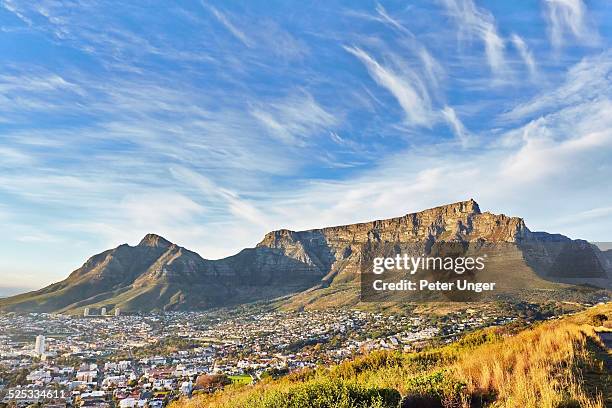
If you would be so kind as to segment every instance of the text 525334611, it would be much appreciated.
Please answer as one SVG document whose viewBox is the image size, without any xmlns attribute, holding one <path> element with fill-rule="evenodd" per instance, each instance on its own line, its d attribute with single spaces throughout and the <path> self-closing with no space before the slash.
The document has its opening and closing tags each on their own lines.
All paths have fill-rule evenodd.
<svg viewBox="0 0 612 408">
<path fill-rule="evenodd" d="M 57 399 L 64 399 L 67 395 L 65 390 L 54 389 L 34 388 L 11 388 L 6 390 L 5 395 L 5 399 L 12 400 L 34 400 Z"/>
</svg>

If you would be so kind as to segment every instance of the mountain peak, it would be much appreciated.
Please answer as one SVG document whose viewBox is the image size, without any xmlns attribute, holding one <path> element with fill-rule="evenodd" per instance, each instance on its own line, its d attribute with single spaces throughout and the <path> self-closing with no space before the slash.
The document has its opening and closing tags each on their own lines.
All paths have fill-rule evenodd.
<svg viewBox="0 0 612 408">
<path fill-rule="evenodd" d="M 149 233 L 142 239 L 138 245 L 139 246 L 157 247 L 164 248 L 168 247 L 172 245 L 172 243 L 164 238 L 156 234 Z"/>
<path fill-rule="evenodd" d="M 447 205 L 443 207 L 449 207 L 456 208 L 459 212 L 463 213 L 472 214 L 481 214 L 481 212 L 478 204 L 472 197 L 468 200 L 459 202 L 452 204 Z"/>
<path fill-rule="evenodd" d="M 427 209 L 414 213 L 407 214 L 406 216 L 425 216 L 428 214 L 442 214 L 447 217 L 459 217 L 481 215 L 482 213 L 477 202 L 471 198 L 469 200 L 461 201 L 443 205 Z"/>
</svg>

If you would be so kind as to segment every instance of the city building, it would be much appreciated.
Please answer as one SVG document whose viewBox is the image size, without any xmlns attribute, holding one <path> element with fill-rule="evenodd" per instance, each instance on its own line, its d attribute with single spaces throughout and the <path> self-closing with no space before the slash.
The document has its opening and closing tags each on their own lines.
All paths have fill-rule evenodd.
<svg viewBox="0 0 612 408">
<path fill-rule="evenodd" d="M 115 317 L 119 317 L 121 313 L 121 312 L 120 308 L 115 308 L 114 313 Z"/>
<path fill-rule="evenodd" d="M 101 313 L 99 313 L 103 316 L 105 316 L 107 312 L 107 311 L 106 307 L 102 307 L 101 309 Z"/>
<path fill-rule="evenodd" d="M 44 355 L 45 351 L 45 339 L 44 335 L 38 335 L 36 338 L 35 346 L 34 350 L 37 355 L 40 356 Z"/>
<path fill-rule="evenodd" d="M 86 308 L 88 307 L 84 308 L 83 316 L 86 317 L 88 317 L 90 314 L 90 308 Z"/>
</svg>

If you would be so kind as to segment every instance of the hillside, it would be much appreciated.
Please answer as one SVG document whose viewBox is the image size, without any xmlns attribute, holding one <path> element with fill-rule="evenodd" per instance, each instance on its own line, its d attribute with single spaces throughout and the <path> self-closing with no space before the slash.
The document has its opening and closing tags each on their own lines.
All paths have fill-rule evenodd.
<svg viewBox="0 0 612 408">
<path fill-rule="evenodd" d="M 219 261 L 205 260 L 196 253 L 169 242 L 154 234 L 149 234 L 136 246 L 123 245 L 91 257 L 84 265 L 70 274 L 67 279 L 36 291 L 0 300 L 0 310 L 12 311 L 81 312 L 85 307 L 94 308 L 106 307 L 109 311 L 116 308 L 127 311 L 176 310 L 196 310 L 249 302 L 265 296 L 271 298 L 311 287 L 319 281 L 322 276 L 314 269 L 268 248 L 246 249 L 235 255 Z"/>
<path fill-rule="evenodd" d="M 457 342 L 412 353 L 392 351 L 376 351 L 340 365 L 296 372 L 276 380 L 267 379 L 253 386 L 230 386 L 212 395 L 204 395 L 172 403 L 171 408 L 281 408 L 332 408 L 367 407 L 438 408 L 447 407 L 604 408 L 612 405 L 612 351 L 603 344 L 596 330 L 612 330 L 612 303 L 607 303 L 574 315 L 524 328 L 514 325 L 490 328 L 467 334 Z M 607 328 L 601 327 L 600 315 L 608 317 Z"/>
<path fill-rule="evenodd" d="M 125 244 L 93 256 L 64 280 L 40 290 L 0 300 L 0 310 L 80 313 L 85 307 L 113 309 L 118 308 L 124 311 L 181 310 L 198 310 L 280 298 L 284 307 L 324 307 L 358 304 L 360 275 L 373 257 L 398 253 L 419 253 L 428 251 L 437 243 L 450 242 L 461 243 L 468 250 L 485 247 L 492 253 L 499 254 L 491 261 L 485 277 L 507 287 L 507 294 L 522 293 L 526 290 L 547 291 L 568 288 L 558 283 L 581 284 L 587 283 L 601 287 L 610 288 L 609 272 L 612 268 L 609 257 L 584 241 L 573 241 L 561 235 L 530 231 L 521 218 L 482 212 L 473 199 L 390 219 L 303 231 L 278 230 L 268 233 L 255 248 L 247 248 L 232 256 L 217 260 L 208 260 L 155 234 L 148 234 L 136 247 Z M 561 254 L 569 253 L 568 244 L 572 250 L 592 252 L 591 263 L 578 264 L 577 275 L 555 270 Z"/>
</svg>

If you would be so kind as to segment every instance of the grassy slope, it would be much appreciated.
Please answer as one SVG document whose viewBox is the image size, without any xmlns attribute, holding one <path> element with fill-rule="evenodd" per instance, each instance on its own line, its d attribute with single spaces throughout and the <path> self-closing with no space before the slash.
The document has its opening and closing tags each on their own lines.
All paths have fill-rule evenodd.
<svg viewBox="0 0 612 408">
<path fill-rule="evenodd" d="M 294 373 L 278 380 L 266 380 L 254 386 L 229 386 L 223 392 L 174 403 L 172 408 L 221 407 L 250 407 L 254 408 L 309 407 L 397 407 L 400 396 L 404 398 L 403 407 L 475 407 L 479 406 L 541 408 L 599 407 L 612 406 L 612 374 L 610 370 L 611 353 L 604 347 L 590 321 L 594 314 L 605 314 L 612 320 L 612 302 L 562 319 L 543 323 L 521 330 L 512 327 L 490 328 L 470 334 L 453 344 L 416 353 L 376 352 L 333 367 Z"/>
</svg>

